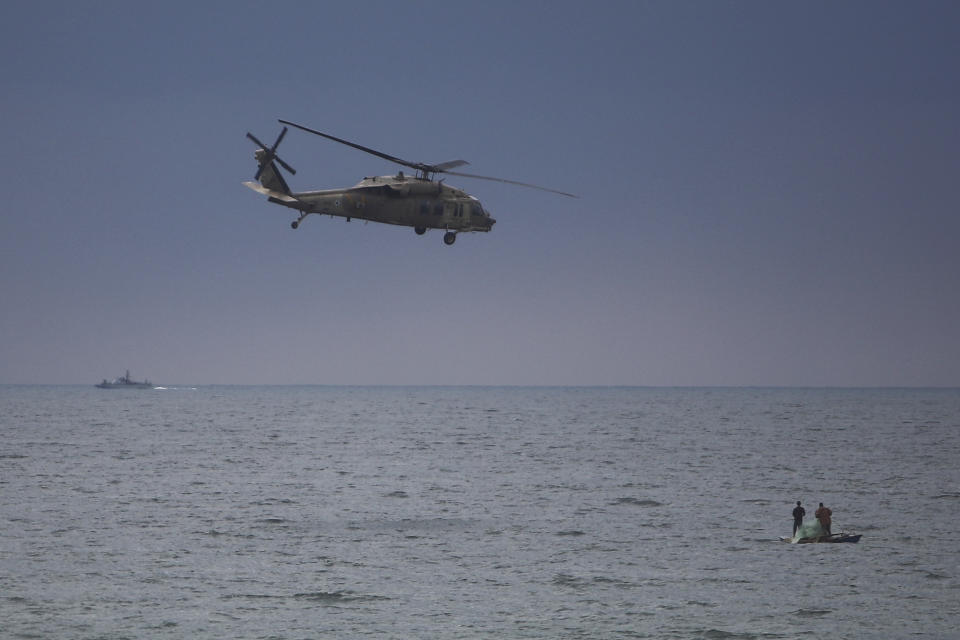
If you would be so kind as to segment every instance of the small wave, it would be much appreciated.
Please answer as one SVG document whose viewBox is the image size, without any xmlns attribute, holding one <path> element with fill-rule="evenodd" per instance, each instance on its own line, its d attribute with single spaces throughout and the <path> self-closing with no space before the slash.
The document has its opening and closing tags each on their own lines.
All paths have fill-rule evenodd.
<svg viewBox="0 0 960 640">
<path fill-rule="evenodd" d="M 586 535 L 585 532 L 578 530 L 567 530 L 561 531 L 556 533 L 557 536 L 581 536 Z"/>
<path fill-rule="evenodd" d="M 945 499 L 960 499 L 960 492 L 953 492 L 949 493 L 945 493 L 934 496 L 930 499 L 936 500 Z"/>
<path fill-rule="evenodd" d="M 51 535 L 59 537 L 77 530 L 77 527 L 66 527 L 51 531 Z"/>
<path fill-rule="evenodd" d="M 406 491 L 398 490 L 392 492 L 385 495 L 385 497 L 400 498 L 408 498 L 409 496 Z"/>
<path fill-rule="evenodd" d="M 293 598 L 321 603 L 347 602 L 368 601 L 389 600 L 389 598 L 382 596 L 358 594 L 350 591 L 335 591 L 331 592 L 321 591 L 316 592 L 296 593 Z"/>
<path fill-rule="evenodd" d="M 804 608 L 793 612 L 793 614 L 799 617 L 805 617 L 809 618 L 814 617 L 821 617 L 829 615 L 834 612 L 832 610 L 820 609 L 808 609 Z"/>
<path fill-rule="evenodd" d="M 740 633 L 731 632 L 715 629 L 708 629 L 697 635 L 710 640 L 726 640 L 730 639 L 737 640 L 754 640 L 758 638 L 773 637 L 779 637 L 768 634 Z"/>
<path fill-rule="evenodd" d="M 714 629 L 703 630 L 702 637 L 711 640 L 744 639 L 746 640 L 755 638 L 754 634 L 743 634 Z"/>
<path fill-rule="evenodd" d="M 294 595 L 294 598 L 321 602 L 340 601 L 352 599 L 348 592 L 342 592 L 338 591 L 332 592 L 318 591 L 320 592 L 298 593 Z"/>
<path fill-rule="evenodd" d="M 625 589 L 630 589 L 636 587 L 636 584 L 622 580 L 605 576 L 594 576 L 592 580 L 593 583 L 599 585 L 609 585 Z"/>
<path fill-rule="evenodd" d="M 584 579 L 568 574 L 556 574 L 552 580 L 552 584 L 563 586 L 577 588 L 582 588 L 586 586 L 586 582 Z"/>
<path fill-rule="evenodd" d="M 717 604 L 704 601 L 691 600 L 687 601 L 687 606 L 694 606 L 708 608 L 714 608 L 718 606 Z"/>
<path fill-rule="evenodd" d="M 641 499 L 630 497 L 621 497 L 613 501 L 610 505 L 619 505 L 624 504 L 642 507 L 657 507 L 664 506 L 664 503 L 650 499 Z"/>
</svg>

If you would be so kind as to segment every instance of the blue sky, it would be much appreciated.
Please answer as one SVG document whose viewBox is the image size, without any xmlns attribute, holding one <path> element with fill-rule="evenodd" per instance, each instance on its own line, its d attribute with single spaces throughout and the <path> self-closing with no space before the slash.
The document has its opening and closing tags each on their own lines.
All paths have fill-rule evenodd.
<svg viewBox="0 0 960 640">
<path fill-rule="evenodd" d="M 0 31 L 0 129 L 5 151 L 0 159 L 0 383 L 90 383 L 125 370 L 165 383 L 657 385 L 960 385 L 960 200 L 956 183 L 960 167 L 960 6 L 952 2 L 497 2 L 37 3 L 8 5 Z M 289 119 L 415 161 L 469 160 L 466 170 L 574 191 L 579 200 L 489 182 L 448 179 L 477 196 L 499 222 L 490 234 L 467 234 L 447 248 L 436 231 L 417 237 L 411 229 L 311 217 L 293 232 L 290 214 L 240 185 L 256 171 L 247 131 L 270 141 L 280 132 L 277 118 Z M 389 162 L 292 130 L 279 151 L 299 171 L 290 181 L 294 190 L 348 186 L 367 175 L 394 173 Z"/>
</svg>

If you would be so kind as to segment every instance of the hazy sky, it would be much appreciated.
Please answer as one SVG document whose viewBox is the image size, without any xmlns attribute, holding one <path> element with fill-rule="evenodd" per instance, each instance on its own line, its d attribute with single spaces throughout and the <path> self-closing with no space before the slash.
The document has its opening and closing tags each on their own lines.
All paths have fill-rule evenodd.
<svg viewBox="0 0 960 640">
<path fill-rule="evenodd" d="M 954 2 L 391 2 L 62 2 L 6 2 L 0 29 L 0 185 L 0 383 L 92 383 L 125 371 L 163 383 L 779 385 L 960 385 L 960 3 Z M 439 233 L 311 216 L 294 232 L 291 213 L 240 185 L 256 170 L 247 131 L 269 142 L 280 132 L 277 117 L 292 120 L 415 161 L 469 160 L 470 170 L 580 193 L 580 200 L 488 182 L 447 179 L 477 196 L 499 222 L 490 234 L 464 234 L 449 248 Z M 279 151 L 299 172 L 289 180 L 294 190 L 350 186 L 364 176 L 394 173 L 393 164 L 294 130 Z"/>
</svg>

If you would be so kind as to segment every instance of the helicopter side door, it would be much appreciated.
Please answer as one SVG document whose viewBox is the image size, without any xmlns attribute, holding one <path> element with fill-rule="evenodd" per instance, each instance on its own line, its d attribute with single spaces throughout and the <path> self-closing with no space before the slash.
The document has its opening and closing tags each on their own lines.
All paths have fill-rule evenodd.
<svg viewBox="0 0 960 640">
<path fill-rule="evenodd" d="M 431 227 L 438 228 L 442 226 L 445 210 L 443 201 L 438 199 L 423 199 L 418 201 L 415 210 L 415 225 L 427 228 Z"/>
<path fill-rule="evenodd" d="M 443 222 L 447 225 L 455 227 L 458 220 L 457 214 L 458 208 L 463 206 L 455 201 L 445 201 L 444 205 Z"/>
</svg>

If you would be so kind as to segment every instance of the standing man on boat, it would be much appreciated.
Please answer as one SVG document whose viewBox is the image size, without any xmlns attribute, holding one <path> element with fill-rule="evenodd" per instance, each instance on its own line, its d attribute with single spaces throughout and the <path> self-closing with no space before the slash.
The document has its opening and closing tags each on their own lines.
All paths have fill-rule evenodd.
<svg viewBox="0 0 960 640">
<path fill-rule="evenodd" d="M 793 535 L 796 535 L 797 530 L 803 523 L 803 519 L 805 515 L 805 509 L 801 506 L 801 502 L 797 501 L 796 506 L 793 510 L 792 514 L 794 519 L 793 528 Z"/>
<path fill-rule="evenodd" d="M 818 509 L 816 510 L 815 515 L 821 526 L 827 535 L 831 535 L 831 520 L 832 510 L 824 506 L 822 502 L 821 502 Z"/>
</svg>

